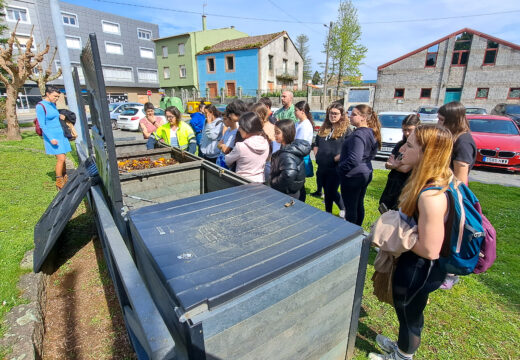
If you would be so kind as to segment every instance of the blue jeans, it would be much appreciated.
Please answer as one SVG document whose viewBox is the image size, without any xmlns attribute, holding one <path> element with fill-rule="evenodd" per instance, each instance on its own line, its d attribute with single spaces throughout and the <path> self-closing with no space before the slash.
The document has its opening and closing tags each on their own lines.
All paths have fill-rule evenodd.
<svg viewBox="0 0 520 360">
<path fill-rule="evenodd" d="M 156 148 L 155 147 L 155 145 L 157 141 L 153 136 L 150 136 L 147 141 L 146 145 L 146 149 L 148 150 Z"/>
</svg>

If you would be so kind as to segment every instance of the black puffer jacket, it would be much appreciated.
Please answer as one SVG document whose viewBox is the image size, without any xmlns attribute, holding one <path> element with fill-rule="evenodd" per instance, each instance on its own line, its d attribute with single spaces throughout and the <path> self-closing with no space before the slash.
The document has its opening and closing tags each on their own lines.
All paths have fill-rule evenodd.
<svg viewBox="0 0 520 360">
<path fill-rule="evenodd" d="M 281 147 L 280 150 L 273 154 L 271 160 L 270 185 L 273 188 L 285 194 L 293 195 L 303 188 L 306 176 L 305 172 L 304 157 L 310 154 L 311 146 L 306 140 L 296 139 L 291 144 Z"/>
</svg>

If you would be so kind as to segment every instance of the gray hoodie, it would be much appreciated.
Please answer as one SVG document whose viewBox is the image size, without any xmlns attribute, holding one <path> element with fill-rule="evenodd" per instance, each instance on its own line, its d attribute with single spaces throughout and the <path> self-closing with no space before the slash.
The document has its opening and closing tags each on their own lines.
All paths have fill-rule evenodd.
<svg viewBox="0 0 520 360">
<path fill-rule="evenodd" d="M 220 151 L 217 146 L 219 141 L 222 137 L 223 122 L 221 118 L 216 118 L 212 123 L 206 123 L 203 129 L 202 133 L 202 137 L 200 143 L 199 151 L 205 156 L 209 158 L 215 158 L 219 156 Z"/>
</svg>

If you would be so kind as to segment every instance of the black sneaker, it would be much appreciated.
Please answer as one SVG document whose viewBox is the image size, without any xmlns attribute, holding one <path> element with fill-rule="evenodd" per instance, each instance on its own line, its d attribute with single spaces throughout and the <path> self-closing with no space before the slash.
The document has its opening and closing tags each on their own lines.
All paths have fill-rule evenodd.
<svg viewBox="0 0 520 360">
<path fill-rule="evenodd" d="M 310 193 L 311 196 L 316 197 L 322 197 L 322 193 L 317 191 Z"/>
</svg>

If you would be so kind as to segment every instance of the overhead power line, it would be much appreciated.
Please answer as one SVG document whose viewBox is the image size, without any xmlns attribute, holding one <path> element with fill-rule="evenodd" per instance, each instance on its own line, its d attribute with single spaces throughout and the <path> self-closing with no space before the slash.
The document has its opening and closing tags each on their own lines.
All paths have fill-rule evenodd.
<svg viewBox="0 0 520 360">
<path fill-rule="evenodd" d="M 383 24 L 402 23 L 426 22 L 447 20 L 477 17 L 499 15 L 515 13 L 520 13 L 520 9 L 511 10 L 467 15 L 463 15 L 444 17 L 429 18 L 415 19 L 411 19 L 376 21 L 360 22 L 361 25 Z M 246 20 L 252 20 L 257 21 L 300 24 L 323 25 L 323 22 L 315 22 L 295 20 L 285 19 L 261 18 L 238 16 L 210 13 L 204 13 L 208 16 Z M 199 15 L 203 15 L 203 12 L 168 8 L 130 3 L 121 1 L 105 0 L 92 0 L 99 2 L 125 6 L 129 6 L 179 13 Z M 286 14 L 287 13 L 270 1 L 271 4 L 276 6 Z"/>
</svg>

